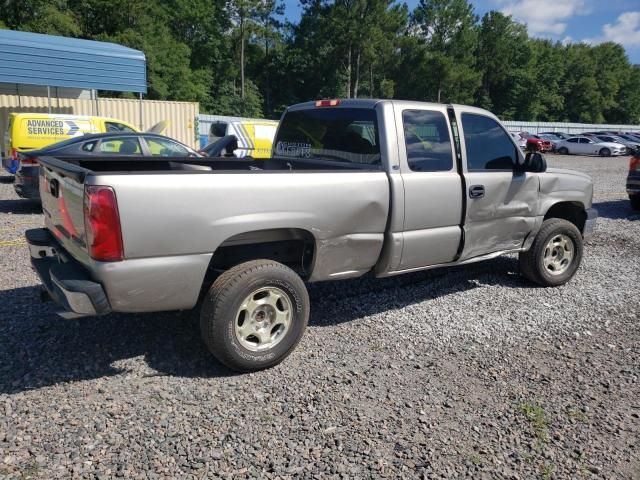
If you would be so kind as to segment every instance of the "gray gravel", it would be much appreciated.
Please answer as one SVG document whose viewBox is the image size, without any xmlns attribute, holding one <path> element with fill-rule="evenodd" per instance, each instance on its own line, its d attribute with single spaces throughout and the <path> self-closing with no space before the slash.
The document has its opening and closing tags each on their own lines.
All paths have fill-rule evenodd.
<svg viewBox="0 0 640 480">
<path fill-rule="evenodd" d="M 38 209 L 17 198 L 10 184 L 0 183 L 0 477 L 13 478 L 400 478 L 640 478 L 640 254 L 640 215 L 632 211 L 623 190 L 627 158 L 547 157 L 551 165 L 582 170 L 595 177 L 595 205 L 602 215 L 596 235 L 587 243 L 585 260 L 575 279 L 563 288 L 536 289 L 518 276 L 516 258 L 506 257 L 473 266 L 408 275 L 384 280 L 366 279 L 311 286 L 312 318 L 303 341 L 289 359 L 275 369 L 248 375 L 233 375 L 208 355 L 191 320 L 177 314 L 121 315 L 68 321 L 54 315 L 53 305 L 38 303 L 38 280 L 28 266 L 28 252 L 20 243 L 23 230 L 42 223 Z"/>
</svg>

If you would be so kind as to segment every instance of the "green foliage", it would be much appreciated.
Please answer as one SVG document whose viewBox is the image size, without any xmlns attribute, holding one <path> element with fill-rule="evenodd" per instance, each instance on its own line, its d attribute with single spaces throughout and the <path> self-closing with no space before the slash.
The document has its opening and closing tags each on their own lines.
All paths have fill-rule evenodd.
<svg viewBox="0 0 640 480">
<path fill-rule="evenodd" d="M 202 111 L 233 115 L 278 117 L 287 104 L 325 97 L 362 97 L 395 98 L 474 104 L 491 110 L 504 119 L 587 122 L 640 123 L 640 65 L 631 65 L 622 46 L 613 43 L 564 45 L 546 40 L 529 38 L 526 27 L 493 10 L 478 19 L 469 0 L 421 0 L 411 13 L 401 0 L 300 0 L 303 9 L 300 21 L 296 25 L 283 21 L 283 0 L 4 0 L 0 13 L 0 28 L 6 28 L 115 42 L 142 50 L 147 57 L 149 98 L 198 101 Z"/>
<path fill-rule="evenodd" d="M 254 117 L 262 117 L 262 97 L 256 85 L 248 79 L 245 84 L 245 96 L 243 100 L 239 87 L 232 82 L 226 82 L 222 84 L 217 98 L 213 103 L 210 111 L 214 114 L 233 116 Z"/>
</svg>

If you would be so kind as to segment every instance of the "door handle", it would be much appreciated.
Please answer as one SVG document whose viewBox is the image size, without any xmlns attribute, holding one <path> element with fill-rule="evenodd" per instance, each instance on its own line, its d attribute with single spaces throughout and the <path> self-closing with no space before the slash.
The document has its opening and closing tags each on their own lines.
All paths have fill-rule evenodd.
<svg viewBox="0 0 640 480">
<path fill-rule="evenodd" d="M 472 198 L 480 198 L 484 197 L 485 193 L 485 189 L 484 185 L 474 185 L 469 187 L 469 197 Z"/>
</svg>

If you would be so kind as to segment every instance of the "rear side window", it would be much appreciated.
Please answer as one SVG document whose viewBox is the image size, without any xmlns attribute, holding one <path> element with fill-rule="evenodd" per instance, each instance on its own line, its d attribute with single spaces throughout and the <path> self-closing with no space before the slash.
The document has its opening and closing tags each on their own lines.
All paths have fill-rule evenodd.
<svg viewBox="0 0 640 480">
<path fill-rule="evenodd" d="M 467 157 L 468 171 L 505 170 L 512 170 L 518 159 L 516 147 L 502 127 L 493 119 L 482 115 L 463 113 L 462 118 Z"/>
<path fill-rule="evenodd" d="M 124 139 L 104 140 L 99 145 L 97 151 L 102 154 L 119 155 L 141 155 L 142 151 L 139 143 L 136 138 L 128 138 Z"/>
<path fill-rule="evenodd" d="M 210 130 L 210 136 L 214 138 L 221 138 L 225 136 L 226 136 L 227 129 L 228 125 L 227 123 L 220 122 L 216 122 L 211 125 Z"/>
<path fill-rule="evenodd" d="M 403 115 L 404 132 L 408 164 L 411 170 L 432 172 L 437 171 L 450 171 L 453 166 L 453 158 L 450 138 L 446 120 L 443 114 L 435 111 L 413 110 L 404 110 Z"/>
<path fill-rule="evenodd" d="M 277 135 L 274 151 L 275 157 L 282 158 L 314 159 L 366 165 L 381 165 L 381 159 L 377 124 L 375 111 L 371 108 L 336 108 L 329 107 L 287 112 L 284 116 Z"/>
<path fill-rule="evenodd" d="M 89 152 L 93 152 L 97 142 L 95 141 L 91 141 L 93 142 L 88 142 L 83 144 L 81 148 L 82 151 Z"/>
</svg>

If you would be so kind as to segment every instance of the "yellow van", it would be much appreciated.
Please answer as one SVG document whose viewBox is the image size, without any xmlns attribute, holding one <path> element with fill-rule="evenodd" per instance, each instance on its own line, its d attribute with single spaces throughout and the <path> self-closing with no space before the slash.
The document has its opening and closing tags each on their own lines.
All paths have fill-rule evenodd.
<svg viewBox="0 0 640 480">
<path fill-rule="evenodd" d="M 269 120 L 246 120 L 221 121 L 217 121 L 211 124 L 207 140 L 209 144 L 214 142 L 227 135 L 235 135 L 238 141 L 238 149 L 234 152 L 237 157 L 241 157 L 250 156 L 257 159 L 270 157 L 274 138 L 277 130 L 278 122 Z"/>
<path fill-rule="evenodd" d="M 92 133 L 121 132 L 138 132 L 137 128 L 130 124 L 121 120 L 103 117 L 36 113 L 10 113 L 9 118 L 8 129 L 4 135 L 5 157 L 2 162 L 5 169 L 14 175 L 19 165 L 18 152 L 26 150 L 39 149 L 60 141 L 66 140 L 76 136 Z"/>
</svg>

